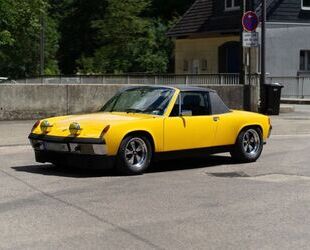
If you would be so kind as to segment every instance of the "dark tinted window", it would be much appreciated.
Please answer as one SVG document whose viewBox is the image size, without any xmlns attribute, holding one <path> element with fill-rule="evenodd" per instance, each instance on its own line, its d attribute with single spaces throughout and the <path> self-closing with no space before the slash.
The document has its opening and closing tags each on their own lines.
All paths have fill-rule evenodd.
<svg viewBox="0 0 310 250">
<path fill-rule="evenodd" d="M 209 115 L 210 113 L 208 97 L 208 94 L 204 92 L 182 92 L 181 95 L 181 108 L 182 112 L 190 113 L 193 116 Z M 180 97 L 179 97 L 176 102 L 170 116 L 179 116 L 179 105 Z"/>
<path fill-rule="evenodd" d="M 230 112 L 230 110 L 229 109 L 218 95 L 216 92 L 210 92 L 209 94 L 210 98 L 211 108 L 212 114 L 221 114 Z"/>
</svg>

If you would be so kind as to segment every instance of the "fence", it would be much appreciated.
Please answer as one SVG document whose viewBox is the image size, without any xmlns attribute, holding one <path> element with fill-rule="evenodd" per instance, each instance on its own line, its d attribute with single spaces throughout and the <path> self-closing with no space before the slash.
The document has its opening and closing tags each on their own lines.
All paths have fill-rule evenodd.
<svg viewBox="0 0 310 250">
<path fill-rule="evenodd" d="M 113 74 L 107 75 L 85 75 L 63 76 L 46 76 L 35 78 L 30 78 L 13 81 L 10 83 L 35 84 L 108 84 L 130 84 L 153 85 L 176 85 L 180 84 L 191 85 L 240 85 L 239 74 L 201 74 L 197 75 L 193 74 L 163 74 L 159 75 L 143 74 L 131 74 L 125 75 L 126 74 L 117 75 Z M 282 96 L 284 98 L 310 98 L 310 76 L 295 77 L 285 76 L 267 76 L 267 83 L 273 83 L 277 82 L 283 85 Z M 258 74 L 246 75 L 246 83 L 256 86 L 259 86 L 259 80 L 260 78 Z"/>
<path fill-rule="evenodd" d="M 172 74 L 158 75 L 153 75 L 132 74 L 128 75 L 92 75 L 58 76 L 46 76 L 35 78 L 30 78 L 18 80 L 14 81 L 17 83 L 29 84 L 132 84 L 155 85 L 174 85 L 178 84 L 193 85 L 239 85 L 239 74 L 203 74 L 195 75 L 191 74 L 185 75 L 186 74 L 176 75 Z M 258 75 L 251 75 L 251 77 L 247 80 L 251 79 L 251 84 L 256 85 L 259 79 Z"/>
<path fill-rule="evenodd" d="M 268 82 L 273 83 L 279 83 L 285 87 L 282 90 L 282 98 L 295 98 L 302 99 L 306 98 L 306 99 L 310 98 L 310 76 L 288 77 L 273 76 L 271 77 L 267 77 Z"/>
</svg>

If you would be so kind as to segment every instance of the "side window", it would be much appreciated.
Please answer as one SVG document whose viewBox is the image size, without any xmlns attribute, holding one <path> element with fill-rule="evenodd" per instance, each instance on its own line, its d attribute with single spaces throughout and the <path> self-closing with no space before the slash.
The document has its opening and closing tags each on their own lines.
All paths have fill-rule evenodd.
<svg viewBox="0 0 310 250">
<path fill-rule="evenodd" d="M 220 114 L 222 114 L 230 112 L 230 110 L 229 109 L 218 95 L 216 92 L 211 92 L 209 93 L 210 97 L 211 109 L 213 115 Z"/>
<path fill-rule="evenodd" d="M 187 115 L 188 116 L 195 116 L 210 115 L 211 111 L 210 105 L 209 96 L 207 92 L 182 92 L 179 97 L 177 99 L 171 112 L 170 117 L 176 117 L 180 115 L 179 110 L 180 106 L 179 105 L 181 99 L 181 111 L 182 113 Z"/>
<path fill-rule="evenodd" d="M 190 114 L 193 116 L 197 116 L 208 115 L 210 114 L 209 110 L 209 106 L 208 97 L 207 93 L 199 92 L 182 92 L 181 95 L 182 104 L 181 107 L 182 108 L 182 112 Z"/>
<path fill-rule="evenodd" d="M 178 97 L 170 114 L 170 117 L 175 117 L 179 116 L 179 98 L 180 100 L 179 95 Z"/>
</svg>

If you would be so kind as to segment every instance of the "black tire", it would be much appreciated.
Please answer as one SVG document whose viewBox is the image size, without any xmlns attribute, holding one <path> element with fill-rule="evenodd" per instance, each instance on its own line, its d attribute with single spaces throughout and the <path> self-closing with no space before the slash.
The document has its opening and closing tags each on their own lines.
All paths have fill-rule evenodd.
<svg viewBox="0 0 310 250">
<path fill-rule="evenodd" d="M 128 135 L 130 136 L 125 137 L 121 143 L 118 153 L 117 157 L 116 168 L 119 173 L 127 175 L 134 175 L 143 174 L 150 165 L 152 157 L 152 147 L 149 139 L 144 136 L 138 135 L 137 136 L 133 135 Z"/>
<path fill-rule="evenodd" d="M 261 130 L 257 128 L 250 127 L 241 131 L 238 136 L 235 144 L 233 149 L 230 153 L 234 160 L 238 162 L 248 163 L 249 162 L 255 162 L 260 156 L 262 152 L 263 148 L 263 139 Z"/>
</svg>

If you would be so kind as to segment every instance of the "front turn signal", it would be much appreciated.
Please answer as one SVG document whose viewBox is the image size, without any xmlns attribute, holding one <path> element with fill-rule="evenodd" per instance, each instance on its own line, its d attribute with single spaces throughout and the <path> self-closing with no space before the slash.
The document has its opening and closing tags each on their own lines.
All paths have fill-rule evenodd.
<svg viewBox="0 0 310 250">
<path fill-rule="evenodd" d="M 37 121 L 36 122 L 33 126 L 31 130 L 32 133 L 40 124 L 40 120 L 39 120 Z"/>
<path fill-rule="evenodd" d="M 110 125 L 107 125 L 102 131 L 100 135 L 100 138 L 103 140 L 104 135 L 107 133 L 110 128 Z"/>
</svg>

